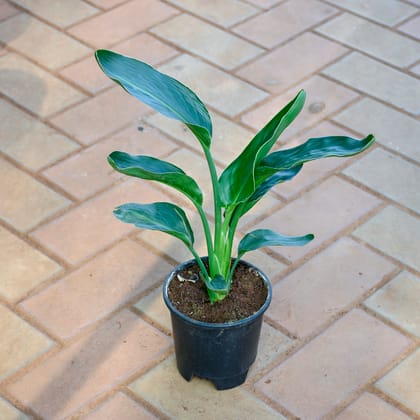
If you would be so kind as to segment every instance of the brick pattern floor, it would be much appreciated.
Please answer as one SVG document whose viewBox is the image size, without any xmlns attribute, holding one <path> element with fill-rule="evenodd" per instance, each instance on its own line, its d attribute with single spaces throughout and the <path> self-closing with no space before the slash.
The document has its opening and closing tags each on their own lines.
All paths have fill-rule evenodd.
<svg viewBox="0 0 420 420">
<path fill-rule="evenodd" d="M 149 419 L 343 419 L 380 420 L 420 418 L 420 22 L 420 0 L 0 0 L 0 419 L 101 419 L 118 420 Z M 171 190 L 120 176 L 106 164 L 106 155 L 117 149 L 156 156 L 181 166 L 204 184 L 210 179 L 201 159 L 199 145 L 181 124 L 161 117 L 120 90 L 99 71 L 92 54 L 96 48 L 109 48 L 145 60 L 193 87 L 210 109 L 215 126 L 213 150 L 219 170 L 231 160 L 261 126 L 303 87 L 307 92 L 307 105 L 297 120 L 283 135 L 280 145 L 295 146 L 308 138 L 332 134 L 360 137 L 373 131 L 378 141 L 369 152 L 346 161 L 336 158 L 307 165 L 297 179 L 276 189 L 244 219 L 238 236 L 253 227 L 271 227 L 287 234 L 315 233 L 316 239 L 306 248 L 272 248 L 250 254 L 248 259 L 265 270 L 274 284 L 274 300 L 265 317 L 258 358 L 243 387 L 219 393 L 206 381 L 195 378 L 188 384 L 176 372 L 169 315 L 161 298 L 160 286 L 167 271 L 190 256 L 177 241 L 163 234 L 136 230 L 113 219 L 112 208 L 127 201 L 186 201 Z M 199 222 L 187 203 L 186 211 L 195 227 Z M 197 235 L 197 247 L 203 251 L 203 235 Z"/>
</svg>

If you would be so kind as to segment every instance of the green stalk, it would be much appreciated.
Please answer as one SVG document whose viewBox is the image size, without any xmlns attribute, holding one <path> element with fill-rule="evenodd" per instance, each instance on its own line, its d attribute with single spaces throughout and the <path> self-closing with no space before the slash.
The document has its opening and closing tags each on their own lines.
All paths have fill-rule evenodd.
<svg viewBox="0 0 420 420">
<path fill-rule="evenodd" d="M 227 279 L 228 283 L 228 287 L 230 291 L 230 287 L 233 277 L 233 275 L 238 264 L 240 260 L 239 255 L 234 261 L 234 262 L 230 271 Z"/>
<path fill-rule="evenodd" d="M 227 242 L 229 246 L 228 250 L 230 256 L 232 252 L 232 247 L 235 233 L 241 216 L 241 212 L 243 205 L 242 203 L 237 206 L 236 207 L 230 222 L 228 240 Z M 239 258 L 236 258 L 236 259 L 230 270 L 227 280 L 230 288 L 231 279 L 232 281 L 233 274 L 238 262 L 239 262 Z"/>
<path fill-rule="evenodd" d="M 222 270 L 224 278 L 227 278 L 229 272 L 230 266 L 231 255 L 232 245 L 231 240 L 229 237 L 229 233 L 230 229 L 231 219 L 235 212 L 235 207 L 228 207 L 225 212 L 224 217 L 222 228 L 221 236 L 223 243 L 222 258 L 223 265 Z"/>
<path fill-rule="evenodd" d="M 205 235 L 207 249 L 208 251 L 209 256 L 210 255 L 214 253 L 212 240 L 211 233 L 208 221 L 204 211 L 202 207 L 197 205 L 196 204 L 196 208 L 200 216 L 200 217 Z"/>
<path fill-rule="evenodd" d="M 188 246 L 188 248 L 194 257 L 200 269 L 200 270 L 205 278 L 206 281 L 210 280 L 209 279 L 209 275 L 205 266 L 202 260 L 193 247 Z"/>
<path fill-rule="evenodd" d="M 215 220 L 214 239 L 214 248 L 209 250 L 209 258 L 210 274 L 214 276 L 219 273 L 220 270 L 218 256 L 220 256 L 220 242 L 222 219 L 221 203 L 220 198 L 217 173 L 214 162 L 209 149 L 207 148 L 203 148 L 210 172 L 212 185 L 214 205 L 214 216 Z"/>
</svg>

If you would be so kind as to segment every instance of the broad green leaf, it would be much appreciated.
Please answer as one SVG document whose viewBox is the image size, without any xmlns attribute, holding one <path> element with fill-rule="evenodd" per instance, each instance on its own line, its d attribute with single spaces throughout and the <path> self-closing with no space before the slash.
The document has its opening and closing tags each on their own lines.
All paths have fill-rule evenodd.
<svg viewBox="0 0 420 420">
<path fill-rule="evenodd" d="M 303 144 L 293 148 L 274 152 L 270 154 L 262 160 L 256 172 L 257 182 L 262 182 L 280 170 L 285 170 L 312 160 L 329 157 L 347 157 L 358 154 L 372 145 L 375 140 L 374 135 L 370 135 L 365 138 L 360 140 L 344 136 L 335 136 L 316 138 L 312 138 L 308 140 Z"/>
<path fill-rule="evenodd" d="M 115 151 L 108 156 L 108 161 L 114 169 L 123 174 L 149 180 L 160 182 L 170 186 L 183 193 L 195 203 L 201 206 L 203 201 L 203 195 L 197 183 L 180 168 L 168 162 L 163 161 L 153 157 L 140 155 L 131 155 L 125 152 Z"/>
<path fill-rule="evenodd" d="M 95 54 L 97 62 L 105 74 L 124 88 L 127 92 L 167 117 L 181 121 L 188 126 L 204 147 L 209 148 L 211 142 L 212 128 L 210 116 L 206 107 L 193 91 L 175 79 L 158 71 L 151 66 L 141 61 L 107 50 L 97 50 Z"/>
<path fill-rule="evenodd" d="M 295 177 L 300 171 L 303 165 L 297 165 L 292 168 L 284 170 L 281 170 L 269 177 L 257 187 L 251 197 L 238 208 L 241 212 L 241 216 L 247 212 L 269 191 L 276 185 L 283 182 L 288 181 Z"/>
<path fill-rule="evenodd" d="M 194 236 L 189 222 L 183 210 L 179 207 L 173 204 L 164 202 L 157 202 L 155 203 L 147 204 L 129 203 L 121 205 L 114 210 L 114 215 L 120 220 L 126 223 L 132 224 L 139 228 L 164 232 L 177 238 L 184 242 L 190 249 L 194 242 Z"/>
<path fill-rule="evenodd" d="M 296 117 L 303 107 L 306 94 L 302 89 L 297 96 L 278 113 L 271 120 L 263 129 L 259 131 L 238 157 L 226 168 L 220 177 L 219 182 L 221 193 L 221 199 L 224 206 L 227 207 L 244 201 L 252 195 L 256 186 L 255 175 L 255 171 L 261 161 L 268 153 L 280 135 Z"/>
<path fill-rule="evenodd" d="M 285 236 L 268 229 L 258 229 L 247 234 L 243 237 L 238 246 L 238 258 L 240 258 L 247 252 L 268 246 L 302 246 L 313 240 L 314 236 L 313 234 L 309 234 L 302 236 Z"/>
</svg>

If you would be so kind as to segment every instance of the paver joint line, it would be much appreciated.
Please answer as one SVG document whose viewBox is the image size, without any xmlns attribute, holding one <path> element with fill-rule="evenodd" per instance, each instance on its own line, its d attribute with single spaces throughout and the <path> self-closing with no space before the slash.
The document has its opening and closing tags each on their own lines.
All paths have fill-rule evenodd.
<svg viewBox="0 0 420 420">
<path fill-rule="evenodd" d="M 229 418 L 260 419 L 315 418 L 403 420 L 420 416 L 420 329 L 420 14 L 420 0 L 368 0 L 78 0 L 55 2 L 48 0 L 0 0 L 0 419 L 56 419 L 74 416 L 85 419 Z M 199 180 L 206 198 L 208 178 L 197 158 L 200 146 L 180 123 L 162 118 L 114 86 L 100 71 L 92 55 L 95 48 L 107 48 L 139 58 L 183 81 L 197 92 L 211 110 L 215 129 L 212 148 L 219 169 L 234 159 L 258 129 L 303 87 L 307 92 L 307 104 L 295 123 L 282 134 L 280 146 L 294 147 L 308 139 L 334 133 L 350 136 L 374 133 L 378 142 L 370 152 L 347 162 L 338 158 L 308 165 L 296 179 L 278 187 L 260 207 L 256 206 L 245 218 L 243 227 L 276 225 L 283 233 L 298 234 L 308 228 L 317 237 L 309 247 L 262 249 L 248 258 L 273 279 L 273 301 L 263 326 L 259 354 L 243 387 L 218 393 L 204 380 L 183 381 L 175 370 L 169 315 L 161 297 L 161 283 L 172 264 L 191 258 L 170 236 L 135 231 L 113 219 L 112 208 L 124 202 L 172 201 L 180 197 L 164 187 L 142 186 L 134 179 L 124 180 L 107 165 L 106 156 L 116 149 L 168 159 Z M 196 235 L 197 249 L 205 251 L 205 235 Z"/>
</svg>

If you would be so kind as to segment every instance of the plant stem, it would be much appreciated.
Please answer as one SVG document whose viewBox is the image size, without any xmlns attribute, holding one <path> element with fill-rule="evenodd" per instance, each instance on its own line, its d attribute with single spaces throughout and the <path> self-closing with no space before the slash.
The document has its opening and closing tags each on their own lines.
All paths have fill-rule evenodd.
<svg viewBox="0 0 420 420">
<path fill-rule="evenodd" d="M 201 219 L 203 228 L 205 234 L 206 244 L 208 252 L 208 255 L 212 255 L 214 253 L 212 240 L 211 233 L 208 221 L 204 211 L 202 207 L 197 205 L 196 206 L 196 207 Z"/>
<path fill-rule="evenodd" d="M 215 276 L 216 274 L 220 274 L 219 271 L 220 270 L 218 256 L 220 256 L 221 231 L 222 217 L 222 212 L 219 189 L 218 182 L 218 178 L 216 169 L 214 161 L 208 148 L 203 148 L 206 158 L 210 172 L 212 185 L 214 205 L 214 216 L 215 220 L 214 237 L 214 249 L 208 249 L 209 253 L 209 260 L 210 272 L 211 276 Z"/>
<path fill-rule="evenodd" d="M 200 269 L 200 270 L 205 278 L 206 281 L 210 280 L 209 279 L 209 275 L 205 266 L 201 258 L 194 249 L 193 247 L 188 246 L 188 247 L 190 251 L 193 255 Z"/>
<path fill-rule="evenodd" d="M 232 214 L 232 216 L 230 222 L 227 243 L 229 247 L 228 252 L 229 252 L 229 256 L 231 256 L 234 237 L 239 220 L 242 214 L 243 205 L 242 203 L 235 207 L 235 208 Z M 236 267 L 238 259 L 236 259 L 230 270 L 229 274 L 227 278 L 228 278 L 229 286 L 233 275 L 233 273 Z"/>
<path fill-rule="evenodd" d="M 235 212 L 235 207 L 228 207 L 225 212 L 224 217 L 222 228 L 221 236 L 224 246 L 222 252 L 222 257 L 223 265 L 222 269 L 224 278 L 227 278 L 229 272 L 231 257 L 231 253 L 232 247 L 231 238 L 229 238 L 230 225 L 232 216 Z"/>
<path fill-rule="evenodd" d="M 234 261 L 232 265 L 231 269 L 227 278 L 228 286 L 228 287 L 230 291 L 230 286 L 233 278 L 234 272 L 240 260 L 239 255 L 238 256 Z"/>
</svg>

